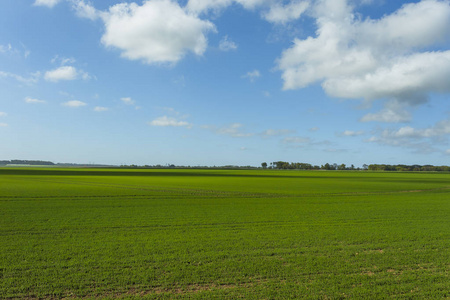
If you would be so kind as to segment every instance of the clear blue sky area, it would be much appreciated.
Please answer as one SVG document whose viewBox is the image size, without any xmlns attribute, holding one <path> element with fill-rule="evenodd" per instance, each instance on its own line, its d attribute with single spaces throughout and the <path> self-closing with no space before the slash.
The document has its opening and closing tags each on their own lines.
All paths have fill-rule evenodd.
<svg viewBox="0 0 450 300">
<path fill-rule="evenodd" d="M 450 0 L 398 1 L 370 0 L 193 0 L 103 1 L 69 0 L 1 0 L 0 8 L 0 159 L 30 159 L 60 162 L 108 164 L 252 165 L 279 160 L 317 164 L 335 163 L 359 166 L 372 163 L 450 165 Z"/>
</svg>

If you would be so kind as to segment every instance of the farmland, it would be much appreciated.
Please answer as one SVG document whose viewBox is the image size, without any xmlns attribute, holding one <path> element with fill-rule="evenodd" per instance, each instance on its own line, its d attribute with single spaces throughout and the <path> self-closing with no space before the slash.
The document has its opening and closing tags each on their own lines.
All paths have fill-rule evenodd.
<svg viewBox="0 0 450 300">
<path fill-rule="evenodd" d="M 436 173 L 240 170 L 138 170 L 116 169 L 0 168 L 0 298 L 97 298 L 208 299 L 214 298 L 277 299 L 299 298 L 312 299 L 368 298 L 440 299 L 450 297 L 450 173 Z"/>
</svg>

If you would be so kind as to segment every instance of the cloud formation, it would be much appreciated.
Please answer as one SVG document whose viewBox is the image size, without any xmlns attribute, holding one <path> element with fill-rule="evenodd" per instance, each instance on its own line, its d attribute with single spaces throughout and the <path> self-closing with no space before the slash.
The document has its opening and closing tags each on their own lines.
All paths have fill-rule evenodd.
<svg viewBox="0 0 450 300">
<path fill-rule="evenodd" d="M 31 73 L 29 77 L 25 77 L 13 73 L 0 71 L 0 78 L 12 78 L 16 80 L 21 83 L 29 84 L 33 84 L 38 82 L 41 75 L 40 72 Z"/>
<path fill-rule="evenodd" d="M 261 135 L 265 137 L 271 137 L 287 135 L 287 134 L 294 133 L 295 131 L 287 129 L 267 129 L 269 130 L 265 130 Z"/>
<path fill-rule="evenodd" d="M 385 129 L 376 135 L 372 136 L 367 142 L 373 142 L 384 145 L 403 147 L 414 149 L 417 151 L 426 153 L 431 152 L 440 151 L 435 147 L 441 144 L 447 144 L 448 139 L 450 136 L 450 119 L 438 121 L 435 125 L 422 129 L 417 129 L 410 126 L 402 127 L 398 129 Z"/>
<path fill-rule="evenodd" d="M 298 19 L 306 11 L 309 6 L 309 1 L 304 1 L 294 0 L 289 3 L 284 5 L 278 2 L 271 5 L 269 11 L 263 14 L 263 18 L 272 23 L 281 24 L 287 24 L 285 23 Z"/>
<path fill-rule="evenodd" d="M 243 78 L 247 78 L 252 82 L 254 82 L 257 78 L 261 77 L 261 75 L 259 71 L 260 70 L 252 70 L 254 71 L 250 71 L 246 73 L 246 74 L 241 77 Z"/>
<path fill-rule="evenodd" d="M 189 52 L 199 55 L 203 54 L 207 47 L 206 33 L 215 31 L 215 27 L 211 22 L 203 20 L 192 14 L 187 13 L 178 3 L 170 0 L 156 0 L 152 1 L 145 1 L 141 6 L 134 3 L 122 3 L 112 6 L 107 13 L 101 14 L 105 25 L 105 32 L 101 40 L 105 46 L 120 49 L 122 57 L 132 60 L 139 60 L 149 64 L 160 63 L 176 63 Z"/>
<path fill-rule="evenodd" d="M 233 41 L 229 39 L 227 35 L 225 35 L 222 39 L 219 44 L 219 49 L 222 51 L 228 51 L 235 50 L 238 48 L 237 44 L 233 42 Z"/>
<path fill-rule="evenodd" d="M 363 135 L 364 133 L 364 131 L 357 131 L 345 130 L 345 131 L 337 135 L 342 136 L 353 137 Z"/>
<path fill-rule="evenodd" d="M 37 6 L 45 6 L 51 8 L 60 2 L 62 0 L 35 0 L 34 5 Z"/>
<path fill-rule="evenodd" d="M 72 66 L 65 66 L 65 65 L 50 71 L 45 72 L 44 79 L 51 82 L 68 81 L 75 80 L 81 78 L 84 80 L 88 80 L 92 77 L 86 72 L 79 70 Z"/>
<path fill-rule="evenodd" d="M 284 51 L 278 61 L 278 66 L 281 71 L 285 89 L 300 89 L 317 82 L 321 83 L 323 88 L 330 96 L 343 98 L 372 100 L 387 99 L 409 106 L 417 105 L 426 102 L 428 94 L 432 92 L 450 92 L 450 51 L 429 51 L 428 47 L 439 44 L 447 40 L 450 35 L 450 1 L 426 0 L 416 3 L 405 4 L 397 11 L 380 19 L 358 19 L 346 0 L 325 0 L 317 2 L 311 12 L 318 27 L 316 36 L 303 39 L 295 39 L 292 47 Z M 409 119 L 407 115 L 399 113 L 402 109 L 395 111 L 388 109 L 376 115 L 365 116 L 364 121 L 383 121 L 388 120 L 405 121 Z"/>
<path fill-rule="evenodd" d="M 26 97 L 25 100 L 26 103 L 33 104 L 43 104 L 47 102 L 45 100 L 41 100 L 29 97 Z"/>
<path fill-rule="evenodd" d="M 152 126 L 165 127 L 182 127 L 191 128 L 192 126 L 193 125 L 185 121 L 178 120 L 175 118 L 166 116 L 162 116 L 157 118 L 150 122 L 148 124 Z"/>
<path fill-rule="evenodd" d="M 106 107 L 97 106 L 92 109 L 96 112 L 102 112 L 107 111 L 110 109 Z"/>
<path fill-rule="evenodd" d="M 75 108 L 76 108 L 88 105 L 86 103 L 78 100 L 72 100 L 67 102 L 66 102 L 61 105 L 68 107 Z"/>
</svg>

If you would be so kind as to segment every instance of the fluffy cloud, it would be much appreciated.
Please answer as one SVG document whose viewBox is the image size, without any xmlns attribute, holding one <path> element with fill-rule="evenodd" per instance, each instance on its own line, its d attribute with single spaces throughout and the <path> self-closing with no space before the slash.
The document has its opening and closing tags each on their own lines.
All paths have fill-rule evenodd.
<svg viewBox="0 0 450 300">
<path fill-rule="evenodd" d="M 96 20 L 100 17 L 102 13 L 98 11 L 89 3 L 87 3 L 83 0 L 71 0 L 72 4 L 72 7 L 75 11 L 78 17 L 85 18 L 92 20 Z"/>
<path fill-rule="evenodd" d="M 72 100 L 67 102 L 66 102 L 61 105 L 65 106 L 70 107 L 72 108 L 75 108 L 84 106 L 88 105 L 86 103 L 78 100 Z"/>
<path fill-rule="evenodd" d="M 106 107 L 97 106 L 92 109 L 96 112 L 102 112 L 107 111 L 110 109 Z"/>
<path fill-rule="evenodd" d="M 378 20 L 367 19 L 361 20 L 355 17 L 353 10 L 345 0 L 324 0 L 316 3 L 312 11 L 318 27 L 316 37 L 309 37 L 303 40 L 295 39 L 292 47 L 284 51 L 278 61 L 278 66 L 283 73 L 284 89 L 299 89 L 320 81 L 324 90 L 330 95 L 336 97 L 371 100 L 388 98 L 407 105 L 415 105 L 425 102 L 430 92 L 450 92 L 450 51 L 427 51 L 428 47 L 439 44 L 448 39 L 450 32 L 450 1 L 427 0 L 403 5 L 399 10 Z M 385 111 L 364 117 L 364 121 L 405 121 L 409 119 L 408 115 L 400 113 L 401 109 L 394 110 L 388 107 Z"/>
<path fill-rule="evenodd" d="M 368 141 L 386 145 L 404 147 L 416 150 L 422 152 L 429 152 L 438 151 L 436 147 L 439 144 L 446 144 L 450 135 L 450 120 L 442 120 L 433 126 L 422 129 L 418 129 L 408 126 L 402 127 L 396 130 L 388 129 L 383 130 L 377 135 L 372 136 Z"/>
<path fill-rule="evenodd" d="M 236 50 L 237 48 L 237 44 L 233 42 L 233 41 L 228 38 L 228 36 L 224 36 L 220 42 L 219 47 L 220 50 L 223 51 L 227 51 Z"/>
<path fill-rule="evenodd" d="M 74 80 L 80 78 L 84 79 L 82 80 L 87 80 L 91 78 L 91 76 L 87 73 L 83 71 L 77 70 L 75 67 L 71 66 L 62 66 L 58 68 L 50 71 L 47 71 L 44 76 L 45 80 L 53 82 L 57 82 L 63 80 L 67 81 Z"/>
<path fill-rule="evenodd" d="M 171 117 L 164 116 L 157 118 L 148 124 L 152 126 L 167 127 L 184 127 L 191 128 L 192 126 L 193 125 L 185 121 L 177 120 L 178 119 Z"/>
<path fill-rule="evenodd" d="M 26 97 L 25 100 L 26 103 L 33 104 L 42 104 L 46 103 L 46 101 L 33 98 L 29 97 Z"/>
<path fill-rule="evenodd" d="M 35 0 L 34 5 L 39 6 L 46 6 L 50 8 L 51 8 L 60 2 L 62 0 Z"/>
<path fill-rule="evenodd" d="M 3 117 L 7 116 L 7 113 L 3 112 L 0 112 L 0 117 Z"/>
<path fill-rule="evenodd" d="M 305 1 L 295 1 L 295 0 L 285 5 L 279 4 L 281 3 L 276 3 L 271 6 L 270 7 L 269 11 L 263 14 L 264 19 L 270 22 L 280 24 L 284 24 L 288 22 L 299 18 L 306 10 L 309 6 L 309 2 Z"/>
<path fill-rule="evenodd" d="M 168 0 L 155 0 L 153 1 L 146 1 L 140 6 L 135 3 L 123 3 L 112 6 L 107 13 L 102 14 L 102 18 L 105 24 L 105 32 L 102 38 L 102 43 L 106 46 L 118 48 L 122 51 L 122 56 L 131 60 L 141 60 L 148 64 L 157 63 L 177 63 L 188 51 L 200 56 L 206 51 L 207 43 L 206 32 L 215 31 L 215 27 L 211 22 L 202 20 L 196 16 L 188 13 L 175 2 Z"/>
<path fill-rule="evenodd" d="M 300 137 L 287 137 L 282 140 L 282 142 L 285 144 L 291 144 L 297 145 L 308 144 L 311 142 L 310 138 Z"/>
</svg>

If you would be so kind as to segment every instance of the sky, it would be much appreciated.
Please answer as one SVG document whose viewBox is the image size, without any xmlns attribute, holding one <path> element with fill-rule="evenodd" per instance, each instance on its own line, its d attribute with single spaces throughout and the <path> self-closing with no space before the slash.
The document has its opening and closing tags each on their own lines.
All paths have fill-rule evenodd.
<svg viewBox="0 0 450 300">
<path fill-rule="evenodd" d="M 284 161 L 316 164 L 334 163 L 360 166 L 373 163 L 450 165 L 450 0 L 398 1 L 374 0 L 196 0 L 97 1 L 77 0 L 1 0 L 0 5 L 0 160 L 26 159 L 73 163 L 206 166 L 243 165 L 259 166 L 263 162 Z"/>
</svg>

